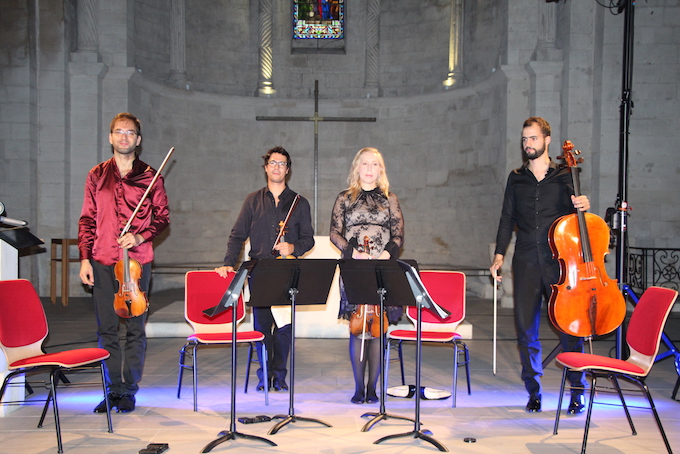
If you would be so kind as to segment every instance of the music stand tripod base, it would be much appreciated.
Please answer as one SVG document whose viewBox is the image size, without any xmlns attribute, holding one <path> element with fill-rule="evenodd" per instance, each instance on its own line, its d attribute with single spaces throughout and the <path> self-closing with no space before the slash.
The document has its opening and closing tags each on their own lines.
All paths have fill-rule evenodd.
<svg viewBox="0 0 680 454">
<path fill-rule="evenodd" d="M 214 447 L 226 441 L 230 440 L 234 440 L 237 438 L 243 438 L 247 439 L 258 440 L 267 443 L 272 446 L 277 446 L 277 444 L 265 438 L 253 435 L 245 434 L 233 431 L 223 431 L 218 434 L 218 438 L 214 440 L 205 446 L 200 452 L 203 453 L 207 453 L 211 451 Z"/>
<path fill-rule="evenodd" d="M 270 435 L 276 434 L 280 429 L 289 423 L 293 422 L 294 423 L 298 421 L 305 421 L 318 423 L 326 426 L 327 427 L 332 427 L 331 425 L 320 420 L 314 418 L 310 418 L 293 415 L 276 415 L 271 419 L 283 419 L 272 427 L 268 433 Z"/>
<path fill-rule="evenodd" d="M 389 435 L 381 438 L 375 441 L 374 444 L 379 444 L 385 441 L 396 438 L 411 437 L 415 439 L 419 438 L 424 440 L 430 443 L 436 447 L 439 451 L 444 452 L 448 452 L 447 448 L 432 437 L 423 433 L 423 432 L 419 430 L 416 430 L 406 433 Z"/>
</svg>

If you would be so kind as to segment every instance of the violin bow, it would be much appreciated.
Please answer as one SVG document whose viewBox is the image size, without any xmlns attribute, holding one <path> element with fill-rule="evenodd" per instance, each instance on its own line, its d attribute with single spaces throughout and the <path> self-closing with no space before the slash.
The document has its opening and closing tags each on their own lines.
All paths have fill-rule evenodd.
<svg viewBox="0 0 680 454">
<path fill-rule="evenodd" d="M 284 233 L 286 227 L 290 217 L 296 206 L 300 198 L 300 194 L 296 194 L 296 195 L 287 214 L 283 224 L 280 229 L 278 234 L 275 240 L 274 245 L 275 246 L 278 244 L 281 237 Z M 272 251 L 274 251 L 274 249 L 272 246 Z"/>
<path fill-rule="evenodd" d="M 142 204 L 148 195 L 151 189 L 155 183 L 165 165 L 175 149 L 174 147 L 171 147 L 164 160 L 146 190 L 128 221 L 126 225 L 121 232 L 120 237 L 121 238 L 127 233 L 130 227 L 132 222 L 140 209 Z"/>
<path fill-rule="evenodd" d="M 497 271 L 494 271 L 492 276 L 493 284 L 493 343 L 492 366 L 493 374 L 496 375 L 497 355 L 497 308 L 498 290 Z"/>
</svg>

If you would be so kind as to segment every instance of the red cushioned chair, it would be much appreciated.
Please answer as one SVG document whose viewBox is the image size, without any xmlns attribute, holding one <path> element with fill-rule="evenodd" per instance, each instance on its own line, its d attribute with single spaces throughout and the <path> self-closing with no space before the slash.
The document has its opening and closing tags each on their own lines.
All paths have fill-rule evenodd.
<svg viewBox="0 0 680 454">
<path fill-rule="evenodd" d="M 465 366 L 467 382 L 468 395 L 471 394 L 469 366 L 469 349 L 455 330 L 465 317 L 465 307 L 466 277 L 464 273 L 453 271 L 420 271 L 419 275 L 433 301 L 451 313 L 444 320 L 428 309 L 422 308 L 422 327 L 421 338 L 422 342 L 450 343 L 454 346 L 453 365 L 452 406 L 456 408 L 456 398 L 458 371 L 458 366 Z M 402 385 L 405 385 L 402 345 L 403 341 L 416 341 L 417 335 L 417 330 L 394 330 L 387 334 L 388 344 L 385 364 L 389 364 L 390 344 L 394 342 L 398 343 L 398 351 L 401 371 Z M 418 314 L 418 308 L 414 306 L 407 306 L 406 315 L 416 325 Z M 463 354 L 463 360 L 459 362 L 459 354 Z"/>
<path fill-rule="evenodd" d="M 203 311 L 217 306 L 237 273 L 230 273 L 227 278 L 222 278 L 214 271 L 189 271 L 185 277 L 185 317 L 194 330 L 194 334 L 188 337 L 186 342 L 179 353 L 179 366 L 177 398 L 180 397 L 183 373 L 184 369 L 192 370 L 193 380 L 193 401 L 194 411 L 197 411 L 197 391 L 198 381 L 197 348 L 202 345 L 227 345 L 232 343 L 232 307 L 213 317 L 208 317 Z M 256 342 L 264 340 L 264 335 L 257 331 L 237 331 L 237 343 L 249 343 L 248 359 L 246 369 L 246 378 L 249 374 L 253 351 L 256 347 Z M 245 318 L 245 305 L 242 296 L 238 298 L 237 311 L 237 324 Z M 188 349 L 191 349 L 192 365 L 185 365 L 185 357 Z M 268 406 L 268 390 L 265 385 L 265 401 Z M 266 361 L 263 367 L 265 376 L 267 376 Z M 263 352 L 266 358 L 266 349 L 262 343 Z M 244 391 L 247 392 L 247 379 Z"/>
<path fill-rule="evenodd" d="M 24 279 L 12 280 L 0 281 L 0 342 L 0 346 L 6 357 L 9 371 L 3 382 L 0 394 L 1 400 L 12 378 L 20 375 L 49 372 L 50 378 L 50 391 L 38 427 L 41 427 L 50 401 L 52 402 L 59 454 L 63 452 L 57 394 L 57 383 L 64 373 L 85 368 L 99 367 L 101 376 L 103 395 L 107 395 L 104 373 L 104 361 L 110 354 L 102 348 L 82 348 L 53 353 L 43 353 L 42 344 L 48 333 L 48 325 L 42 304 L 32 284 Z M 109 406 L 107 406 L 108 433 L 113 432 Z"/>
<path fill-rule="evenodd" d="M 626 333 L 626 342 L 629 348 L 630 354 L 626 361 L 604 356 L 575 352 L 560 353 L 556 358 L 557 362 L 564 366 L 559 399 L 553 434 L 557 433 L 567 371 L 571 370 L 584 372 L 591 376 L 592 382 L 581 452 L 585 454 L 596 386 L 600 389 L 613 389 L 598 385 L 598 378 L 606 378 L 611 381 L 621 401 L 633 434 L 636 432 L 618 381 L 621 378 L 637 385 L 646 396 L 668 452 L 672 451 L 648 388 L 644 381 L 653 366 L 659 347 L 665 323 L 678 294 L 675 290 L 659 287 L 649 287 L 642 295 L 631 316 Z"/>
</svg>

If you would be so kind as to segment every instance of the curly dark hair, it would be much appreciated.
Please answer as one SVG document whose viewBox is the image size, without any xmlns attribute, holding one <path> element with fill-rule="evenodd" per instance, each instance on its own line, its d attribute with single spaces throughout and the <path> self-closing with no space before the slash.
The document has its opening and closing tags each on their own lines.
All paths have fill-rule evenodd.
<svg viewBox="0 0 680 454">
<path fill-rule="evenodd" d="M 267 153 L 262 157 L 264 161 L 263 167 L 266 167 L 273 153 L 276 153 L 284 155 L 286 157 L 288 165 L 286 166 L 290 169 L 292 165 L 292 161 L 290 156 L 288 152 L 281 146 L 277 146 L 267 151 Z"/>
</svg>

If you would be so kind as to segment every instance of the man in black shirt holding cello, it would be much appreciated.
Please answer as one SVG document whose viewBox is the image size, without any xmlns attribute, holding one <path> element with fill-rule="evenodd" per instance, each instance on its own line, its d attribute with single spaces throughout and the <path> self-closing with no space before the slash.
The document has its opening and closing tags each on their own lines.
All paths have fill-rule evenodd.
<svg viewBox="0 0 680 454">
<path fill-rule="evenodd" d="M 514 312 L 522 370 L 521 375 L 529 395 L 526 412 L 541 412 L 541 377 L 543 373 L 539 328 L 543 296 L 549 300 L 552 285 L 558 283 L 560 276 L 560 265 L 554 258 L 548 240 L 549 229 L 555 220 L 576 210 L 586 211 L 591 207 L 587 196 L 575 196 L 570 172 L 568 168 L 561 169 L 549 158 L 548 149 L 551 139 L 551 128 L 547 121 L 539 117 L 531 117 L 523 123 L 521 146 L 527 160 L 523 166 L 512 171 L 508 177 L 497 235 L 495 254 L 490 270 L 494 276 L 503 264 L 505 252 L 510 241 L 513 231 L 517 226 L 517 237 L 512 266 L 513 270 Z M 584 373 L 571 371 L 567 374 L 572 387 L 569 414 L 581 413 L 585 407 L 583 394 L 586 384 Z M 564 352 L 583 350 L 583 338 L 560 333 L 560 341 Z"/>
</svg>

